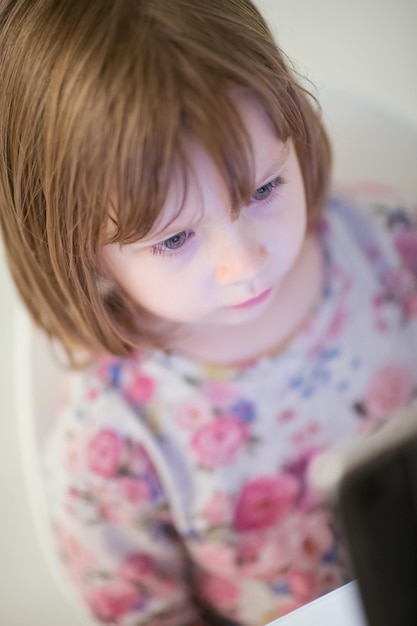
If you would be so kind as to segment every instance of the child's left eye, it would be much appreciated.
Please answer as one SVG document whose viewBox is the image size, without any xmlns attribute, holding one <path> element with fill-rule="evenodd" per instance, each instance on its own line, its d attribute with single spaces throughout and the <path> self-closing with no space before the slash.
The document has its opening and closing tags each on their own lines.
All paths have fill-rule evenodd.
<svg viewBox="0 0 417 626">
<path fill-rule="evenodd" d="M 257 189 L 252 197 L 252 200 L 259 201 L 267 199 L 271 194 L 274 189 L 275 188 L 282 185 L 285 181 L 280 176 L 269 182 L 263 185 Z"/>
</svg>

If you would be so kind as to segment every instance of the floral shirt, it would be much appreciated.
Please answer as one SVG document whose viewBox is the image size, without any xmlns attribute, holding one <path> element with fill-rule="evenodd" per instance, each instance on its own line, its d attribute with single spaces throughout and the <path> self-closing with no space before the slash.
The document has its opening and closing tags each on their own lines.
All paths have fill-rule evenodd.
<svg viewBox="0 0 417 626">
<path fill-rule="evenodd" d="M 285 351 L 239 367 L 215 367 L 159 352 L 151 355 L 137 354 L 129 359 L 103 358 L 75 378 L 63 401 L 45 450 L 45 486 L 57 552 L 94 624 L 186 626 L 201 619 L 221 624 L 233 622 L 259 626 L 348 581 L 345 557 L 328 511 L 320 503 L 309 483 L 309 466 L 317 453 L 370 431 L 395 410 L 411 402 L 417 392 L 417 232 L 416 209 L 386 190 L 377 200 L 369 200 L 369 189 L 363 188 L 329 200 L 319 231 L 325 262 L 325 288 L 320 306 Z"/>
</svg>

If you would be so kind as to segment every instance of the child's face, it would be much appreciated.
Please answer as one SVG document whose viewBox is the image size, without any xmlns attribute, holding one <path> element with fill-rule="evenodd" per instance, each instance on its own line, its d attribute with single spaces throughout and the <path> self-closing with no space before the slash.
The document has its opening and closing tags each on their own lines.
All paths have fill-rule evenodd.
<svg viewBox="0 0 417 626">
<path fill-rule="evenodd" d="M 276 304 L 281 284 L 294 265 L 301 250 L 306 234 L 307 213 L 303 181 L 295 151 L 291 142 L 284 144 L 278 140 L 268 116 L 254 99 L 236 95 L 236 101 L 252 143 L 256 173 L 256 185 L 251 203 L 243 209 L 235 221 L 231 216 L 229 195 L 220 174 L 206 153 L 198 145 L 190 145 L 190 158 L 195 176 L 190 178 L 190 184 L 183 209 L 171 224 L 170 221 L 177 211 L 181 190 L 173 185 L 168 196 L 162 219 L 145 239 L 123 246 L 113 243 L 104 247 L 105 260 L 113 276 L 137 302 L 150 312 L 163 319 L 195 327 L 237 325 L 253 321 L 265 312 L 272 302 Z"/>
</svg>

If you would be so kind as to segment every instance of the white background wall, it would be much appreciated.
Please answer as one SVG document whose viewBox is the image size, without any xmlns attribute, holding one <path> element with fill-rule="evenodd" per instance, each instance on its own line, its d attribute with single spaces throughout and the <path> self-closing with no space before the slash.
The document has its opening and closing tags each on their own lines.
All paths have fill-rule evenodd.
<svg viewBox="0 0 417 626">
<path fill-rule="evenodd" d="M 417 0 L 308 0 L 258 0 L 257 4 L 270 20 L 280 43 L 302 72 L 318 84 L 319 90 L 328 83 L 362 94 L 412 124 L 417 131 Z M 12 395 L 12 375 L 9 368 L 12 346 L 13 293 L 4 263 L 0 255 L 0 507 L 0 626 L 26 626 L 37 623 L 47 626 L 74 626 L 79 623 L 58 594 L 42 560 L 36 541 L 27 501 L 20 462 Z M 417 163 L 407 163 L 408 168 L 414 167 L 417 175 Z"/>
<path fill-rule="evenodd" d="M 351 89 L 379 102 L 417 123 L 417 0 L 335 0 L 258 0 L 257 4 L 270 20 L 279 43 L 291 58 L 296 61 L 302 73 L 319 83 L 323 81 Z"/>
</svg>

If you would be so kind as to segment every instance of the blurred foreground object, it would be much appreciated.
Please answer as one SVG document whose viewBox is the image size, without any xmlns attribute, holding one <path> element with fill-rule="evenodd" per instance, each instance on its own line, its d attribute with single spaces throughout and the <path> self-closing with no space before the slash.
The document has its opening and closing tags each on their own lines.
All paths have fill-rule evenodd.
<svg viewBox="0 0 417 626">
<path fill-rule="evenodd" d="M 386 425 L 363 441 L 352 442 L 344 451 L 324 454 L 313 469 L 312 480 L 322 492 L 330 492 L 337 520 L 344 537 L 351 561 L 352 573 L 357 579 L 369 626 L 416 626 L 417 620 L 417 403 L 411 407 L 393 416 Z"/>
</svg>

